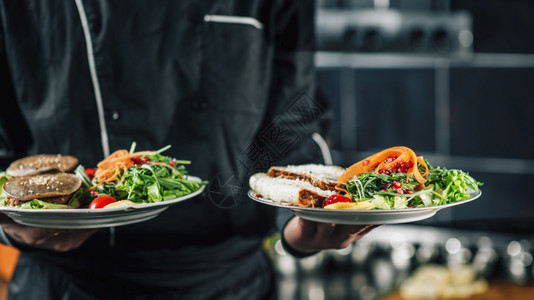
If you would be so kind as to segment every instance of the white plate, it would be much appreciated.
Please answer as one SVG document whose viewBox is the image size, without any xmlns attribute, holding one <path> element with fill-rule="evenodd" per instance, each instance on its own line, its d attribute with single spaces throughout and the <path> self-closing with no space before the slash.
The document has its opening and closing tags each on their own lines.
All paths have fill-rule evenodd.
<svg viewBox="0 0 534 300">
<path fill-rule="evenodd" d="M 369 225 L 392 224 L 405 223 L 419 221 L 433 216 L 439 210 L 467 203 L 476 199 L 481 196 L 482 192 L 481 190 L 471 192 L 469 198 L 459 202 L 438 206 L 402 209 L 378 210 L 360 210 L 338 209 L 308 208 L 304 207 L 292 206 L 274 202 L 272 200 L 255 197 L 256 193 L 250 189 L 248 194 L 250 198 L 263 204 L 291 209 L 295 215 L 308 220 L 325 223 L 330 223 L 352 225 Z"/>
<path fill-rule="evenodd" d="M 199 190 L 187 195 L 174 199 L 153 203 L 139 204 L 126 207 L 120 207 L 101 209 L 26 209 L 3 206 L 0 206 L 0 212 L 5 214 L 20 224 L 44 228 L 75 229 L 84 229 L 99 228 L 119 226 L 142 222 L 154 218 L 172 205 L 194 197 L 203 192 L 205 186 L 201 186 Z M 199 178 L 191 176 L 189 178 L 201 182 Z"/>
</svg>

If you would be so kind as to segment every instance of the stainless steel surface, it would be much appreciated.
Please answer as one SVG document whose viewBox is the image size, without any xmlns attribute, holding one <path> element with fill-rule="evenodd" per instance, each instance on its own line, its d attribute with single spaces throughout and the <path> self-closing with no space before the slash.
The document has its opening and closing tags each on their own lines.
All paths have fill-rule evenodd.
<svg viewBox="0 0 534 300">
<path fill-rule="evenodd" d="M 326 51 L 371 52 L 426 53 L 454 56 L 460 56 L 472 53 L 473 39 L 472 22 L 471 15 L 465 11 L 444 12 L 428 11 L 407 11 L 388 9 L 355 9 L 318 9 L 316 16 L 316 36 L 318 49 Z"/>
<path fill-rule="evenodd" d="M 274 240 L 269 253 L 275 265 L 279 280 L 279 292 L 280 300 L 291 299 L 343 299 L 363 300 L 380 299 L 396 291 L 401 283 L 419 266 L 434 264 L 445 266 L 468 265 L 474 269 L 477 277 L 487 279 L 490 285 L 495 282 L 504 282 L 516 285 L 534 285 L 533 266 L 533 234 L 503 233 L 488 231 L 431 227 L 416 225 L 385 225 L 373 230 L 366 236 L 346 249 L 324 251 L 314 256 L 299 260 L 291 257 L 284 252 L 278 240 Z"/>
</svg>

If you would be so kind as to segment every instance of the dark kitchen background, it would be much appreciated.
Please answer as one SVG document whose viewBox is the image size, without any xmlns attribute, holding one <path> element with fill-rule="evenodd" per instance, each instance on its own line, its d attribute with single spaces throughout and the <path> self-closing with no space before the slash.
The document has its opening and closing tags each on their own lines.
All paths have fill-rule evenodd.
<svg viewBox="0 0 534 300">
<path fill-rule="evenodd" d="M 327 139 L 331 146 L 334 165 L 348 166 L 372 153 L 393 146 L 402 145 L 410 147 L 436 165 L 464 170 L 483 183 L 483 196 L 475 201 L 439 212 L 432 218 L 407 225 L 383 225 L 351 247 L 337 251 L 328 251 L 303 260 L 295 260 L 283 252 L 277 239 L 273 237 L 271 253 L 280 276 L 280 299 L 404 299 L 398 289 L 418 267 L 430 264 L 449 266 L 459 263 L 470 267 L 476 278 L 486 280 L 489 284 L 484 293 L 476 295 L 471 299 L 525 299 L 532 297 L 534 238 L 534 0 L 324 0 L 318 2 L 316 15 L 317 65 L 317 81 L 332 110 L 332 126 Z"/>
</svg>

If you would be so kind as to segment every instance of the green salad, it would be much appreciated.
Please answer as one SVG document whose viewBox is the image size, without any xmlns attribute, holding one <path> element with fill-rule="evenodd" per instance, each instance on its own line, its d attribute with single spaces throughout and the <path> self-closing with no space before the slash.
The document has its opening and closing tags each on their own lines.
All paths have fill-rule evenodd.
<svg viewBox="0 0 534 300">
<path fill-rule="evenodd" d="M 346 189 L 352 196 L 354 202 L 369 201 L 378 209 L 399 209 L 415 207 L 421 207 L 441 205 L 452 203 L 468 199 L 470 196 L 469 192 L 477 191 L 481 183 L 477 181 L 466 172 L 455 169 L 449 169 L 438 167 L 433 167 L 427 162 L 429 169 L 429 173 L 426 177 L 427 181 L 424 185 L 420 183 L 412 176 L 406 180 L 406 173 L 397 173 L 383 174 L 385 173 L 364 172 L 358 177 L 346 183 Z"/>
<path fill-rule="evenodd" d="M 118 150 L 97 164 L 97 168 L 86 168 L 82 165 L 77 166 L 74 172 L 81 180 L 81 187 L 71 194 L 68 200 L 63 203 L 55 203 L 47 198 L 38 198 L 21 201 L 16 205 L 20 208 L 37 209 L 100 208 L 160 202 L 185 196 L 200 190 L 207 183 L 195 177 L 189 176 L 186 167 L 191 162 L 186 160 L 180 160 L 161 154 L 171 147 L 167 146 L 157 151 L 147 151 L 135 152 L 135 142 L 129 150 Z M 0 186 L 12 178 L 4 172 L 0 172 Z M 3 190 L 0 190 L 0 204 L 9 206 L 6 200 Z"/>
<path fill-rule="evenodd" d="M 128 200 L 136 204 L 158 202 L 178 198 L 198 191 L 206 182 L 188 176 L 186 166 L 191 162 L 186 160 L 180 160 L 161 154 L 171 146 L 167 146 L 157 151 L 149 151 L 135 152 L 135 142 L 129 151 L 120 149 L 98 164 L 97 170 L 85 169 L 81 164 L 76 168 L 75 172 L 82 180 L 83 185 L 89 192 L 92 197 L 104 195 L 110 196 L 118 200 Z"/>
<path fill-rule="evenodd" d="M 444 205 L 469 199 L 473 193 L 477 192 L 482 183 L 476 180 L 466 172 L 456 169 L 450 169 L 432 166 L 428 161 L 409 148 L 401 146 L 389 148 L 368 157 L 347 168 L 343 174 L 338 178 L 338 189 L 345 195 L 337 195 L 331 199 L 326 199 L 322 207 L 329 208 L 350 208 L 354 206 L 343 204 L 330 205 L 340 202 L 346 202 L 356 204 L 365 204 L 360 207 L 378 209 L 401 209 Z"/>
</svg>

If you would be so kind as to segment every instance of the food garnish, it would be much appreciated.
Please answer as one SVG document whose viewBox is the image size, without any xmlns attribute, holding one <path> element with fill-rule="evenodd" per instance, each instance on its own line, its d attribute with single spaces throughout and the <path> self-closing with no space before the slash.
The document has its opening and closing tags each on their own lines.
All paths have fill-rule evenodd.
<svg viewBox="0 0 534 300">
<path fill-rule="evenodd" d="M 429 169 L 422 157 L 415 154 L 414 151 L 409 148 L 402 146 L 398 146 L 383 150 L 360 161 L 349 167 L 342 175 L 338 177 L 338 183 L 344 183 L 348 181 L 353 177 L 372 170 L 376 173 L 388 175 L 392 173 L 406 173 L 406 179 L 407 181 L 412 173 L 417 181 L 422 184 L 426 182 L 425 176 L 429 175 Z M 423 169 L 423 173 L 422 175 L 419 169 L 420 165 Z"/>
<path fill-rule="evenodd" d="M 356 202 L 369 201 L 378 209 L 398 209 L 444 205 L 468 199 L 471 193 L 477 191 L 482 184 L 462 170 L 434 167 L 426 160 L 422 156 L 416 155 L 414 151 L 406 147 L 393 147 L 379 152 L 364 159 L 348 168 L 338 179 L 337 191 Z"/>
<path fill-rule="evenodd" d="M 118 201 L 114 198 L 110 196 L 106 195 L 101 195 L 103 196 L 99 196 L 93 200 L 91 202 L 89 205 L 89 209 L 96 209 L 103 208 L 110 204 L 115 203 Z"/>
<path fill-rule="evenodd" d="M 322 206 L 323 208 L 330 205 L 337 203 L 349 203 L 353 201 L 349 198 L 345 196 L 339 194 L 335 194 L 330 196 L 323 201 Z"/>
<path fill-rule="evenodd" d="M 448 169 L 440 167 L 433 167 L 428 161 L 408 147 L 398 146 L 383 150 L 364 159 L 345 169 L 335 166 L 329 166 L 308 164 L 304 165 L 276 166 L 271 167 L 267 173 L 255 173 L 248 182 L 253 191 L 271 201 L 292 206 L 309 207 L 320 207 L 330 209 L 402 209 L 443 205 L 457 202 L 469 199 L 482 183 L 477 181 L 466 172 L 456 169 Z"/>
<path fill-rule="evenodd" d="M 151 203 L 174 199 L 187 195 L 199 190 L 206 183 L 190 178 L 185 167 L 190 161 L 180 160 L 160 154 L 171 147 L 167 146 L 157 151 L 145 151 L 135 152 L 135 142 L 129 150 L 118 150 L 97 164 L 97 168 L 85 168 L 80 164 L 73 170 L 75 174 L 62 172 L 56 173 L 38 174 L 15 177 L 4 172 L 0 172 L 0 186 L 4 186 L 0 193 L 0 204 L 6 206 L 15 206 L 23 208 L 38 209 L 87 208 L 94 209 L 129 206 L 142 203 Z M 56 171 L 56 165 L 66 165 L 65 161 L 71 163 L 78 160 L 74 157 L 57 155 L 36 155 L 15 161 L 11 167 L 21 172 L 26 170 L 17 166 L 26 166 L 32 170 L 38 165 L 34 161 L 39 162 L 39 170 Z M 71 189 L 65 190 L 68 185 L 64 181 L 69 178 L 75 178 L 78 184 Z M 51 164 L 53 168 L 45 168 L 44 163 Z"/>
<path fill-rule="evenodd" d="M 128 207 L 134 205 L 136 205 L 137 204 L 129 200 L 122 200 L 114 202 L 113 202 L 103 207 L 105 208 L 109 208 Z"/>
<path fill-rule="evenodd" d="M 108 196 L 118 200 L 129 200 L 135 204 L 144 203 L 150 203 L 174 199 L 197 191 L 205 182 L 196 181 L 189 178 L 185 165 L 190 164 L 188 160 L 180 160 L 160 154 L 171 147 L 167 146 L 157 151 L 145 151 L 135 152 L 135 142 L 129 150 L 117 150 L 98 164 L 92 179 L 87 175 L 92 173 L 80 165 L 75 171 L 77 175 L 81 177 L 86 190 L 94 197 Z"/>
</svg>

